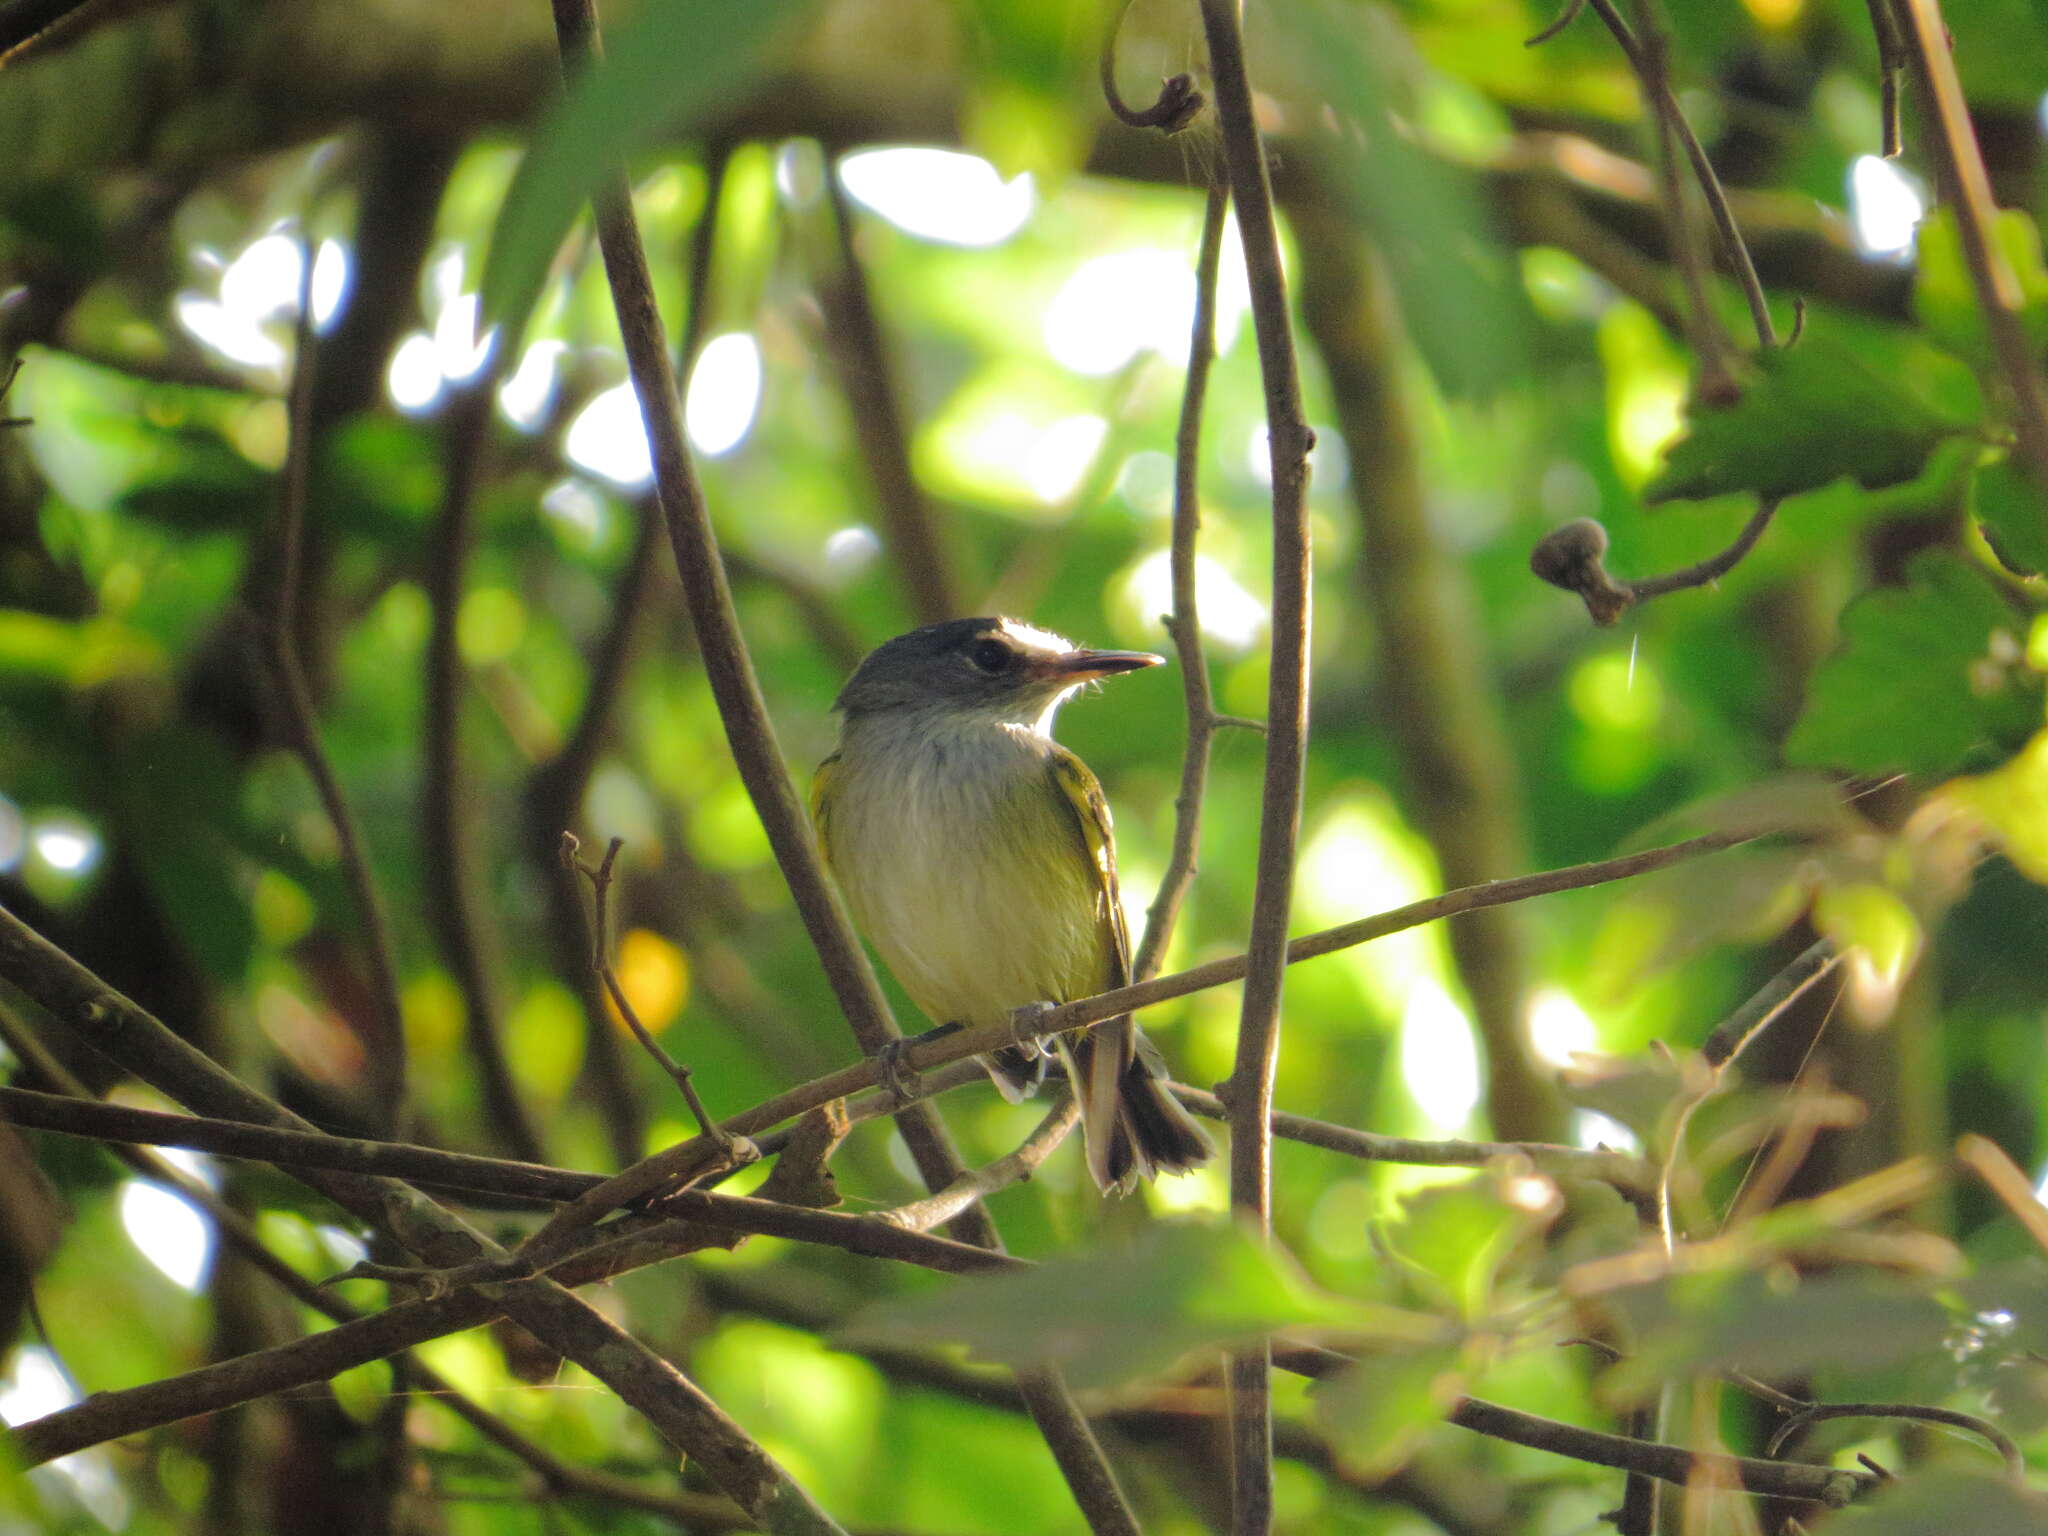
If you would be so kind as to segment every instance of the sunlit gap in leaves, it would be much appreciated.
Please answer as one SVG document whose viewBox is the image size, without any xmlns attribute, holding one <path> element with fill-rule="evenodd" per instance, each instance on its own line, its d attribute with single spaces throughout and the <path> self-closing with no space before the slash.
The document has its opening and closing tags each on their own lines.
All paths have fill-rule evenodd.
<svg viewBox="0 0 2048 1536">
<path fill-rule="evenodd" d="M 1035 206 L 1034 182 L 1028 172 L 1004 182 L 992 164 L 978 156 L 933 148 L 900 147 L 868 150 L 849 155 L 839 165 L 840 180 L 848 193 L 857 201 L 908 234 L 936 242 L 971 247 L 987 247 L 1005 242 L 1023 228 Z"/>
<path fill-rule="evenodd" d="M 762 393 L 762 363 L 758 345 L 748 333 L 726 333 L 706 343 L 691 374 L 685 397 L 685 426 L 693 446 L 706 457 L 719 457 L 743 443 L 755 420 Z M 653 481 L 652 459 L 638 397 L 629 379 L 593 397 L 571 422 L 563 444 L 568 458 L 579 467 L 625 490 L 641 490 Z"/>
<path fill-rule="evenodd" d="M 871 566 L 882 550 L 880 538 L 871 527 L 856 524 L 835 530 L 823 542 L 822 555 L 825 572 L 836 583 L 852 580 Z"/>
<path fill-rule="evenodd" d="M 1248 651 L 1267 627 L 1267 607 L 1237 580 L 1220 562 L 1198 553 L 1195 563 L 1196 606 L 1202 633 L 1228 649 L 1239 652 Z M 1145 556 L 1126 578 L 1125 600 L 1131 608 L 1148 619 L 1172 611 L 1171 551 L 1162 549 Z"/>
<path fill-rule="evenodd" d="M 157 1182 L 133 1178 L 122 1183 L 118 1205 L 124 1230 L 143 1256 L 172 1282 L 187 1292 L 197 1292 L 208 1270 L 215 1242 L 211 1223 L 189 1201 Z M 164 1160 L 211 1185 L 212 1173 L 203 1158 L 183 1149 L 165 1148 L 159 1150 Z"/>
<path fill-rule="evenodd" d="M 1102 377 L 1117 372 L 1146 350 L 1178 363 L 1186 357 L 1197 289 L 1189 251 L 1137 247 L 1093 258 L 1075 270 L 1048 305 L 1042 324 L 1043 342 L 1054 360 L 1074 373 Z M 1218 351 L 1228 352 L 1249 303 L 1240 245 L 1228 241 L 1218 279 L 1216 334 Z"/>
<path fill-rule="evenodd" d="M 530 433 L 538 430 L 545 420 L 555 394 L 560 360 L 569 352 L 566 343 L 555 339 L 542 338 L 529 345 L 516 368 L 499 388 L 498 401 L 501 412 L 520 431 Z"/>
<path fill-rule="evenodd" d="M 89 874 L 99 861 L 103 850 L 100 838 L 92 828 L 76 818 L 61 814 L 36 819 L 30 831 L 28 841 L 36 859 L 50 871 L 75 878 Z"/>
<path fill-rule="evenodd" d="M 1453 981 L 1441 925 L 1407 930 L 1346 951 L 1329 963 L 1348 967 L 1382 1018 L 1398 1020 L 1402 1080 L 1426 1130 L 1443 1132 L 1463 1130 L 1480 1098 L 1479 1059 L 1471 1021 L 1452 993 Z M 1441 880 L 1426 842 L 1404 824 L 1381 792 L 1365 791 L 1346 796 L 1309 834 L 1300 866 L 1298 886 L 1304 924 L 1322 926 L 1397 907 L 1439 892 Z"/>
<path fill-rule="evenodd" d="M 113 1476 L 105 1450 L 93 1449 L 62 1457 L 28 1473 L 32 1483 L 42 1494 L 64 1497 L 106 1528 L 117 1531 L 125 1528 L 131 1512 L 128 1496 Z M 30 1345 L 16 1352 L 10 1373 L 0 1379 L 0 1422 L 18 1426 L 76 1404 L 80 1396 L 47 1349 Z"/>
<path fill-rule="evenodd" d="M 1856 158 L 1848 174 L 1848 190 L 1852 226 L 1858 248 L 1867 256 L 1907 260 L 1911 258 L 1917 227 L 1925 213 L 1925 201 L 1919 189 L 1895 163 L 1867 153 Z"/>
<path fill-rule="evenodd" d="M 470 379 L 487 364 L 496 340 L 496 327 L 479 333 L 480 303 L 477 293 L 465 289 L 467 255 L 460 246 L 450 246 L 431 262 L 427 276 L 427 306 L 432 332 L 416 331 L 405 337 L 394 351 L 387 377 L 387 388 L 394 405 L 408 414 L 425 414 L 438 404 L 447 387 Z"/>
<path fill-rule="evenodd" d="M 1537 987 L 1529 1002 L 1526 1025 L 1531 1051 L 1540 1063 L 1554 1069 L 1568 1068 L 1577 1055 L 1598 1049 L 1596 1024 L 1581 1004 L 1560 986 Z M 1602 1113 L 1576 1108 L 1571 1115 L 1571 1139 L 1575 1145 L 1588 1148 L 1605 1146 L 1621 1150 L 1635 1150 L 1637 1140 L 1627 1128 Z"/>
</svg>

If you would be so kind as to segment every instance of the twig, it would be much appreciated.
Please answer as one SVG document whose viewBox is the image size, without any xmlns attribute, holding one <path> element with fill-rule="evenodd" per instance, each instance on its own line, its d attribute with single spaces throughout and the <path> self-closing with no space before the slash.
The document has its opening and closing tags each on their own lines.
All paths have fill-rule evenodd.
<svg viewBox="0 0 2048 1536">
<path fill-rule="evenodd" d="M 1634 35 L 1612 0 L 1590 0 L 1594 8 L 1616 38 L 1650 98 L 1649 107 L 1664 119 L 1684 150 L 1716 226 L 1726 258 L 1743 291 L 1760 345 L 1768 348 L 1778 344 L 1763 289 L 1717 173 L 1683 112 L 1660 65 L 1647 56 L 1643 41 Z"/>
<path fill-rule="evenodd" d="M 1637 603 L 1677 591 L 1710 585 L 1730 571 L 1748 555 L 1772 521 L 1780 504 L 1777 498 L 1764 498 L 1733 542 L 1714 556 L 1665 575 L 1632 582 L 1614 579 L 1603 565 L 1609 539 L 1603 526 L 1588 517 L 1563 524 L 1542 539 L 1531 553 L 1530 570 L 1543 581 L 1579 595 L 1596 625 L 1608 628 Z"/>
<path fill-rule="evenodd" d="M 1567 0 L 1556 18 L 1542 29 L 1524 40 L 1524 47 L 1536 47 L 1546 43 L 1566 30 L 1583 12 L 1587 0 Z"/>
<path fill-rule="evenodd" d="M 1710 260 L 1698 235 L 1696 213 L 1679 170 L 1676 121 L 1684 120 L 1669 86 L 1668 41 L 1650 0 L 1634 0 L 1635 23 L 1632 37 L 1613 0 L 1591 0 L 1595 10 L 1615 33 L 1639 78 L 1655 146 L 1654 162 L 1668 245 L 1686 296 L 1685 316 L 1688 335 L 1698 366 L 1697 397 L 1711 403 L 1730 404 L 1739 394 L 1727 357 L 1729 344 L 1712 304 Z"/>
<path fill-rule="evenodd" d="M 591 887 L 594 912 L 589 963 L 620 1015 L 642 1047 L 678 1088 L 705 1138 L 718 1146 L 729 1161 L 735 1156 L 734 1139 L 724 1133 L 708 1113 L 694 1085 L 690 1068 L 676 1062 L 642 1023 L 618 979 L 610 958 L 611 947 L 608 907 L 615 862 L 623 846 L 623 838 L 612 838 L 600 864 L 594 868 L 577 858 L 579 843 L 572 833 L 562 833 L 561 858 L 565 865 L 585 877 Z"/>
<path fill-rule="evenodd" d="M 838 178 L 828 168 L 825 183 L 834 240 L 833 253 L 815 285 L 822 313 L 824 349 L 837 374 L 905 598 L 921 624 L 960 616 L 958 584 L 941 532 L 911 464 L 908 433 L 892 376 L 889 352 L 855 237 L 854 216 Z"/>
<path fill-rule="evenodd" d="M 366 1053 L 376 1113 L 383 1129 L 399 1131 L 405 1118 L 406 1048 L 395 953 L 389 924 L 355 820 L 321 740 L 316 712 L 294 635 L 311 449 L 316 349 L 310 315 L 311 253 L 304 254 L 293 370 L 289 393 L 287 452 L 280 476 L 271 533 L 275 582 L 261 621 L 291 742 L 311 780 L 335 836 L 341 866 L 361 927 L 379 1038 Z"/>
<path fill-rule="evenodd" d="M 593 1373 L 688 1457 L 699 1462 L 728 1494 L 771 1532 L 838 1533 L 838 1528 L 773 1459 L 676 1368 L 551 1279 L 533 1278 L 485 1286 L 484 1295 L 543 1342 Z M 0 908 L 0 974 L 103 1055 L 185 1106 L 212 1116 L 309 1131 L 307 1123 L 248 1086 L 6 911 Z M 300 1177 L 435 1268 L 508 1260 L 504 1250 L 480 1231 L 397 1180 L 325 1174 Z"/>
<path fill-rule="evenodd" d="M 2048 493 L 2048 398 L 2021 317 L 2022 297 L 2018 282 L 1991 230 L 1997 213 L 1988 177 L 1949 46 L 1946 27 L 1935 0 L 1897 0 L 1904 37 L 1936 126 L 1935 145 L 1946 197 L 1954 209 L 1966 262 L 1995 354 L 2012 395 L 2018 444 L 2038 487 Z"/>
<path fill-rule="evenodd" d="M 1115 81 L 1116 48 L 1120 30 L 1132 0 L 1114 0 L 1099 55 L 1099 77 L 1104 98 L 1114 116 L 1133 128 L 1157 128 L 1165 135 L 1177 134 L 1191 123 L 1206 102 L 1190 74 L 1182 73 L 1164 79 L 1159 93 L 1151 107 L 1133 109 L 1123 98 Z"/>
<path fill-rule="evenodd" d="M 901 1037 L 876 977 L 825 874 L 810 821 L 791 784 L 742 634 L 716 538 L 683 429 L 674 376 L 625 177 L 615 172 L 592 197 L 598 237 L 632 379 L 641 405 L 664 522 L 708 680 L 739 772 L 828 981 L 859 1045 L 871 1057 Z M 1049 1372 L 1020 1375 L 1034 1418 L 1092 1529 L 1100 1536 L 1136 1536 L 1137 1521 L 1071 1395 Z M 966 1169 L 932 1107 L 918 1102 L 895 1117 L 899 1132 L 928 1189 L 943 1188 Z M 600 52 L 593 0 L 551 0 L 559 45 L 566 65 L 579 67 Z M 951 1225 L 957 1236 L 997 1249 L 1001 1238 L 982 1206 L 964 1209 Z"/>
<path fill-rule="evenodd" d="M 1064 1141 L 1078 1123 L 1078 1101 L 1070 1094 L 1060 1096 L 1031 1135 L 1015 1152 L 955 1180 L 950 1186 L 923 1199 L 882 1212 L 879 1218 L 912 1231 L 925 1232 L 951 1219 L 961 1209 L 1015 1183 L 1030 1179 L 1046 1158 Z"/>
<path fill-rule="evenodd" d="M 660 1514 L 678 1522 L 717 1529 L 740 1514 L 728 1501 L 687 1493 L 666 1494 L 611 1475 L 563 1462 L 473 1400 L 421 1360 L 411 1360 L 414 1382 L 435 1401 L 537 1472 L 551 1488 L 598 1497 Z M 311 1283 L 273 1253 L 247 1218 L 178 1166 L 137 1146 L 115 1142 L 107 1149 L 139 1175 L 171 1188 L 211 1220 L 221 1241 L 301 1303 L 342 1325 L 360 1320 L 359 1315 L 327 1289 Z M 92 1100 L 89 1091 L 33 1034 L 10 1027 L 8 1015 L 0 1012 L 0 1036 L 15 1055 L 60 1091 L 55 1095 L 31 1095 L 60 1104 L 74 1101 L 95 1109 L 146 1114 Z M 254 1127 L 234 1127 L 262 1134 L 281 1134 Z M 150 1116 L 154 1119 L 185 1120 L 179 1116 Z"/>
<path fill-rule="evenodd" d="M 1767 1455 L 1775 1456 L 1793 1435 L 1816 1422 L 1850 1417 L 1891 1418 L 1939 1424 L 1979 1436 L 2003 1460 L 2008 1475 L 2024 1485 L 2027 1471 L 2026 1461 L 2016 1442 L 1999 1427 L 1982 1417 L 1937 1406 L 1902 1403 L 1817 1403 L 1800 1405 L 1773 1434 L 1765 1447 Z"/>
<path fill-rule="evenodd" d="M 1903 150 L 1901 123 L 1901 83 L 1910 59 L 1889 0 L 1867 0 L 1867 7 L 1878 49 L 1881 117 L 1881 156 L 1886 159 L 1896 158 Z"/>
<path fill-rule="evenodd" d="M 1228 191 L 1221 182 L 1212 182 L 1207 194 L 1197 260 L 1195 305 L 1176 438 L 1170 562 L 1172 611 L 1164 620 L 1175 646 L 1184 696 L 1187 736 L 1175 806 L 1175 823 L 1169 861 L 1147 912 L 1145 927 L 1132 962 L 1131 978 L 1142 981 L 1157 973 L 1197 868 L 1201 814 L 1209 768 L 1212 740 L 1219 725 L 1200 628 L 1197 586 L 1197 546 L 1201 523 L 1199 484 L 1202 420 L 1210 371 L 1215 357 L 1214 306 Z"/>
<path fill-rule="evenodd" d="M 1270 1232 L 1271 1119 L 1308 726 L 1311 549 L 1305 504 L 1312 433 L 1305 421 L 1265 150 L 1256 126 L 1235 0 L 1202 0 L 1201 8 L 1226 167 L 1241 238 L 1265 397 L 1272 496 L 1273 561 L 1266 747 L 1257 865 L 1236 1058 L 1226 1097 L 1231 1110 L 1231 1202 L 1234 1213 L 1260 1235 Z M 1235 1536 L 1264 1536 L 1273 1522 L 1270 1351 L 1261 1343 L 1231 1356 L 1230 1380 Z"/>
<path fill-rule="evenodd" d="M 500 369 L 494 361 L 463 387 L 448 407 L 443 427 L 444 491 L 439 515 L 430 542 L 426 583 L 432 620 L 426 653 L 421 824 L 425 916 L 463 1000 L 467 1043 L 480 1075 L 485 1116 L 498 1141 L 517 1159 L 544 1162 L 543 1142 L 514 1082 L 500 1032 L 495 981 L 473 902 L 470 803 L 462 782 L 461 729 L 464 675 L 457 635 L 465 572 L 475 540 L 475 499 Z"/>
<path fill-rule="evenodd" d="M 1956 1149 L 1957 1159 L 1984 1183 L 2044 1251 L 2048 1251 L 2048 1211 L 2034 1192 L 2034 1185 L 2000 1146 L 1981 1135 L 1969 1134 L 1961 1138 Z"/>
<path fill-rule="evenodd" d="M 1659 1230 L 1668 1253 L 1676 1245 L 1671 1196 L 1673 1175 L 1683 1149 L 1685 1133 L 1697 1109 L 1719 1090 L 1728 1069 L 1761 1032 L 1783 1015 L 1795 1000 L 1838 965 L 1842 955 L 1831 939 L 1823 938 L 1812 944 L 1716 1027 L 1699 1048 L 1698 1059 L 1704 1070 L 1680 1103 L 1658 1179 L 1657 1200 Z"/>
</svg>

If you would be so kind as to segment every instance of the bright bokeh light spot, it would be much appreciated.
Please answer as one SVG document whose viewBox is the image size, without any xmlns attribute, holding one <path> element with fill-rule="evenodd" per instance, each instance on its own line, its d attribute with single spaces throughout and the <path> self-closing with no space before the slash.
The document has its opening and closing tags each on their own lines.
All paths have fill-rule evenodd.
<svg viewBox="0 0 2048 1536">
<path fill-rule="evenodd" d="M 1598 1043 L 1594 1022 L 1584 1009 L 1567 993 L 1555 986 L 1537 989 L 1530 1002 L 1527 1027 L 1531 1048 L 1539 1059 L 1553 1066 L 1561 1067 L 1569 1065 L 1574 1054 L 1591 1050 Z"/>
<path fill-rule="evenodd" d="M 754 421 L 762 393 L 762 361 L 758 346 L 751 334 L 736 332 L 714 337 L 705 344 L 691 373 L 685 404 L 685 422 L 692 444 L 704 455 L 714 457 L 730 452 L 744 440 Z"/>
<path fill-rule="evenodd" d="M 1186 355 L 1195 299 L 1195 276 L 1184 253 L 1158 249 L 1132 249 L 1098 257 L 1083 264 L 1065 283 L 1046 311 L 1042 333 L 1049 353 L 1066 368 L 1085 375 L 1107 375 L 1125 366 L 1140 353 L 1149 350 L 1169 357 Z"/>
<path fill-rule="evenodd" d="M 28 846 L 26 821 L 18 807 L 4 796 L 0 794 L 0 873 L 11 870 L 19 864 Z"/>
<path fill-rule="evenodd" d="M 97 834 L 84 823 L 68 817 L 54 817 L 36 822 L 29 839 L 36 856 L 44 865 L 59 873 L 76 876 L 89 872 L 101 855 L 102 847 Z"/>
<path fill-rule="evenodd" d="M 161 1185 L 140 1179 L 126 1181 L 120 1190 L 119 1209 L 124 1230 L 143 1256 L 172 1282 L 188 1292 L 196 1291 L 204 1278 L 213 1249 L 213 1232 L 203 1215 L 185 1199 Z"/>
<path fill-rule="evenodd" d="M 219 289 L 220 304 L 233 316 L 253 324 L 295 316 L 305 275 L 303 247 L 295 237 L 278 231 L 259 238 L 244 249 L 222 272 Z"/>
<path fill-rule="evenodd" d="M 12 1379 L 0 1384 L 0 1420 L 11 1426 L 23 1424 L 71 1406 L 80 1398 L 48 1351 L 36 1346 L 26 1346 L 15 1355 Z"/>
<path fill-rule="evenodd" d="M 522 356 L 518 366 L 499 389 L 498 403 L 505 416 L 520 430 L 529 432 L 539 429 L 554 398 L 560 360 L 568 350 L 566 344 L 558 340 L 542 339 L 531 344 Z"/>
<path fill-rule="evenodd" d="M 333 239 L 322 240 L 316 251 L 309 291 L 312 324 L 317 332 L 324 332 L 339 315 L 348 290 L 351 274 L 351 261 L 347 247 Z"/>
<path fill-rule="evenodd" d="M 1171 456 L 1156 450 L 1142 450 L 1126 459 L 1118 478 L 1118 492 L 1132 509 L 1144 515 L 1161 518 L 1170 518 L 1173 505 L 1175 466 Z"/>
<path fill-rule="evenodd" d="M 1222 565 L 1207 555 L 1197 554 L 1195 564 L 1196 607 L 1201 630 L 1229 650 L 1248 650 L 1264 630 L 1268 618 L 1265 606 Z M 1146 557 L 1128 577 L 1133 602 L 1146 616 L 1167 613 L 1172 609 L 1171 551 L 1161 550 Z"/>
<path fill-rule="evenodd" d="M 1098 415 L 1074 415 L 1058 420 L 1038 434 L 1023 468 L 1030 488 L 1041 501 L 1049 505 L 1061 503 L 1077 491 L 1107 436 L 1108 422 Z"/>
<path fill-rule="evenodd" d="M 1404 1085 L 1422 1113 L 1435 1126 L 1450 1131 L 1463 1126 L 1480 1100 L 1481 1084 L 1478 1052 L 1470 1020 L 1445 989 L 1435 981 L 1425 978 L 1417 980 L 1403 1009 L 1400 1036 L 1400 1058 Z"/>
<path fill-rule="evenodd" d="M 216 302 L 188 292 L 176 297 L 172 309 L 180 325 L 203 346 L 231 362 L 253 369 L 281 372 L 288 356 L 282 344 L 259 327 L 238 317 Z"/>
<path fill-rule="evenodd" d="M 1765 31 L 1782 31 L 1791 27 L 1799 18 L 1803 9 L 1803 0 L 1743 0 L 1744 7 Z"/>
<path fill-rule="evenodd" d="M 1567 695 L 1574 713 L 1590 728 L 1608 732 L 1639 733 L 1652 729 L 1662 717 L 1665 695 L 1656 671 L 1632 652 L 1615 650 L 1588 657 L 1575 668 L 1568 682 Z"/>
<path fill-rule="evenodd" d="M 438 351 L 433 339 L 424 333 L 415 332 L 407 336 L 394 351 L 388 370 L 387 387 L 393 403 L 403 411 L 416 414 L 429 410 L 440 398 L 445 382 L 441 371 Z"/>
<path fill-rule="evenodd" d="M 458 382 L 468 379 L 483 367 L 492 352 L 497 332 L 494 326 L 479 336 L 480 299 L 475 293 L 456 295 L 444 305 L 436 319 L 433 340 L 437 365 L 444 380 Z"/>
<path fill-rule="evenodd" d="M 882 548 L 880 539 L 872 529 L 864 525 L 852 525 L 835 531 L 826 538 L 823 548 L 824 563 L 828 572 L 841 579 L 851 578 L 867 568 L 880 555 Z"/>
<path fill-rule="evenodd" d="M 629 380 L 595 395 L 573 419 L 564 438 L 564 451 L 575 465 L 624 489 L 639 490 L 652 480 L 651 454 L 636 393 Z"/>
<path fill-rule="evenodd" d="M 1005 183 L 990 162 L 975 155 L 933 148 L 903 147 L 862 151 L 843 158 L 838 169 L 842 183 L 853 198 L 904 232 L 936 242 L 972 247 L 995 246 L 1017 233 L 1029 218 L 1035 201 L 1032 177 L 1026 172 Z"/>
<path fill-rule="evenodd" d="M 1851 166 L 1848 181 L 1851 218 L 1857 245 L 1867 255 L 1901 257 L 1911 253 L 1917 227 L 1925 212 L 1924 199 L 1895 163 L 1867 154 L 1858 157 Z"/>
<path fill-rule="evenodd" d="M 1341 804 L 1307 834 L 1297 879 L 1303 922 L 1321 926 L 1404 905 L 1437 891 L 1437 877 L 1426 843 L 1403 825 L 1384 798 L 1359 795 Z M 1347 964 L 1382 1012 L 1391 1015 L 1404 1012 L 1416 986 L 1444 975 L 1441 934 L 1420 928 L 1389 935 L 1375 943 L 1344 952 Z"/>
<path fill-rule="evenodd" d="M 1639 1150 L 1639 1142 L 1634 1133 L 1618 1121 L 1598 1111 L 1587 1109 L 1574 1109 L 1571 1114 L 1571 1137 L 1574 1145 L 1590 1150 L 1605 1147 L 1618 1151 L 1635 1152 Z"/>
</svg>

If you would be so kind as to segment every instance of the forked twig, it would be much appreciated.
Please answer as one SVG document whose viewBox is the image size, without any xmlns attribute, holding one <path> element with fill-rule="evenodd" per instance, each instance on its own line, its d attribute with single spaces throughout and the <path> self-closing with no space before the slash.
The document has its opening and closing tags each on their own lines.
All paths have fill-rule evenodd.
<svg viewBox="0 0 2048 1536">
<path fill-rule="evenodd" d="M 623 838 L 611 838 L 602 861 L 595 868 L 579 858 L 580 842 L 571 832 L 562 833 L 561 858 L 566 866 L 586 878 L 592 890 L 594 914 L 590 964 L 619 1014 L 640 1044 L 677 1086 L 704 1136 L 730 1155 L 735 1151 L 735 1140 L 708 1113 L 694 1085 L 690 1068 L 675 1061 L 642 1023 L 620 983 L 610 957 L 609 896 L 616 859 L 623 846 Z"/>
</svg>

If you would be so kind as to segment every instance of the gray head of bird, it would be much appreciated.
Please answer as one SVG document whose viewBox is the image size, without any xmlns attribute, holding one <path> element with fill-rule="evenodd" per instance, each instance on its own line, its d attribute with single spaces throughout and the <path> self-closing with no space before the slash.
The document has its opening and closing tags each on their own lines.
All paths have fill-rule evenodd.
<svg viewBox="0 0 2048 1536">
<path fill-rule="evenodd" d="M 1057 708 L 1080 687 L 1101 678 L 1161 664 L 1163 657 L 1143 652 L 1081 649 L 1062 637 L 1010 617 L 976 617 L 924 626 L 883 643 L 863 660 L 834 702 L 850 721 L 900 712 L 936 712 L 946 716 L 1028 726 L 1047 733 Z"/>
</svg>

